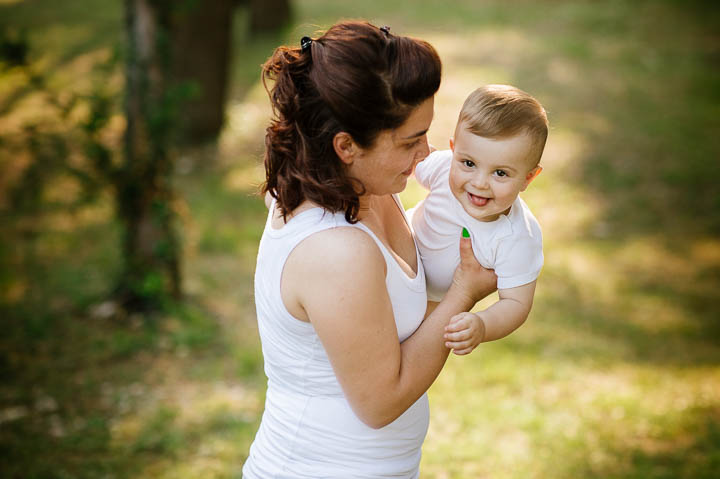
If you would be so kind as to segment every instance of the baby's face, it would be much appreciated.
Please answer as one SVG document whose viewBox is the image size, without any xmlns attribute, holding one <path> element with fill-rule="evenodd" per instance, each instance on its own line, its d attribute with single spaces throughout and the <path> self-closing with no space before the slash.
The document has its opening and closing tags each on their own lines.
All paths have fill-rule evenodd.
<svg viewBox="0 0 720 479">
<path fill-rule="evenodd" d="M 510 208 L 520 192 L 524 190 L 541 168 L 532 164 L 531 158 L 533 147 L 530 137 L 524 133 L 502 139 L 491 139 L 475 135 L 459 124 L 454 141 L 451 145 L 453 149 L 453 156 L 449 180 L 451 191 L 469 215 L 480 221 L 494 221 L 502 214 L 507 214 Z"/>
</svg>

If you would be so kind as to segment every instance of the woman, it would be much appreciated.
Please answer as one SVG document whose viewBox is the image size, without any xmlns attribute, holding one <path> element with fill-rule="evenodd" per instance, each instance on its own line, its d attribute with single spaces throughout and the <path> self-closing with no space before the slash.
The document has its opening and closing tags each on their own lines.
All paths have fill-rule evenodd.
<svg viewBox="0 0 720 479">
<path fill-rule="evenodd" d="M 266 135 L 266 191 L 270 212 L 259 250 L 255 280 L 256 305 L 268 384 L 264 416 L 243 471 L 245 478 L 281 478 L 418 477 L 419 458 L 429 419 L 426 393 L 449 355 L 443 341 L 443 329 L 452 316 L 466 310 L 494 289 L 495 277 L 475 262 L 468 239 L 461 242 L 462 261 L 447 297 L 426 317 L 425 275 L 404 213 L 395 194 L 403 190 L 416 164 L 429 154 L 426 133 L 433 117 L 433 98 L 440 84 L 441 63 L 434 49 L 425 42 L 395 35 L 361 21 L 336 24 L 318 39 L 303 38 L 300 47 L 279 47 L 263 67 L 263 78 L 275 81 L 269 92 L 275 115 Z"/>
</svg>

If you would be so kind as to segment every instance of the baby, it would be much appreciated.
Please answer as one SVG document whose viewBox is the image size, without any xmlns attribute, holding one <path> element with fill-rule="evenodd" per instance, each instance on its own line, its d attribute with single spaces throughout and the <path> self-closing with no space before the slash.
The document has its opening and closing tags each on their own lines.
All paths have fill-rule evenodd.
<svg viewBox="0 0 720 479">
<path fill-rule="evenodd" d="M 473 92 L 464 102 L 449 150 L 434 152 L 416 167 L 415 175 L 419 183 L 429 190 L 427 197 L 412 210 L 412 224 L 426 274 L 429 301 L 440 301 L 449 288 L 460 259 L 457 240 L 460 234 L 470 237 L 476 258 L 484 267 L 494 269 L 498 279 L 499 301 L 479 313 L 462 313 L 452 318 L 445 332 L 446 346 L 459 355 L 470 353 L 478 344 L 506 337 L 526 320 L 532 305 L 536 281 L 543 264 L 542 239 L 539 224 L 519 195 L 542 170 L 539 164 L 548 134 L 548 124 L 545 110 L 533 97 L 515 87 L 504 85 L 488 85 Z"/>
</svg>

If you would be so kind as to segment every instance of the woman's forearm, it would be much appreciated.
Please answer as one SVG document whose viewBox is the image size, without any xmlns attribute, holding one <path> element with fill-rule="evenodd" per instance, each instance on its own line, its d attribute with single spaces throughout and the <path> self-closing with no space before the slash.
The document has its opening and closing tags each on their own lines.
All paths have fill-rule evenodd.
<svg viewBox="0 0 720 479">
<path fill-rule="evenodd" d="M 445 347 L 443 338 L 444 330 L 451 317 L 461 312 L 469 310 L 476 302 L 468 296 L 451 289 L 442 301 L 436 304 L 433 311 L 429 314 L 420 326 L 401 346 L 401 357 L 400 366 L 393 390 L 384 395 L 385 399 L 377 409 L 373 426 L 381 427 L 392 422 L 411 406 L 430 387 L 441 371 L 447 359 L 450 350 Z"/>
<path fill-rule="evenodd" d="M 445 363 L 450 350 L 446 348 L 444 337 L 445 327 L 454 315 L 470 310 L 476 302 L 485 297 L 496 289 L 497 278 L 492 271 L 484 269 L 477 261 L 473 253 L 471 241 L 467 236 L 460 240 L 460 251 L 461 261 L 455 273 L 452 285 L 443 299 L 427 317 L 411 337 L 402 343 L 397 371 L 388 395 L 380 402 L 386 405 L 376 409 L 383 425 L 391 422 L 400 415 L 422 395 L 432 385 Z"/>
</svg>

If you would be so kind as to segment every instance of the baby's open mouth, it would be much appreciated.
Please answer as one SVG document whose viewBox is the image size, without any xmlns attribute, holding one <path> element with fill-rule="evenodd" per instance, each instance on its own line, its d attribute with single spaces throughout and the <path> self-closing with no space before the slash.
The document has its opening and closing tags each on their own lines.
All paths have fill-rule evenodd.
<svg viewBox="0 0 720 479">
<path fill-rule="evenodd" d="M 484 206 L 489 202 L 490 198 L 483 197 L 474 195 L 468 192 L 468 196 L 471 203 L 476 206 Z"/>
</svg>

